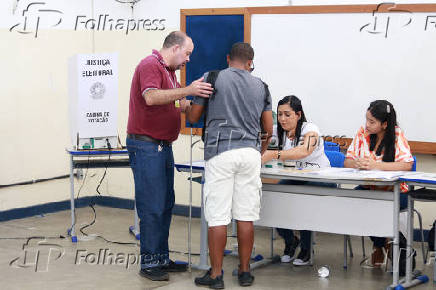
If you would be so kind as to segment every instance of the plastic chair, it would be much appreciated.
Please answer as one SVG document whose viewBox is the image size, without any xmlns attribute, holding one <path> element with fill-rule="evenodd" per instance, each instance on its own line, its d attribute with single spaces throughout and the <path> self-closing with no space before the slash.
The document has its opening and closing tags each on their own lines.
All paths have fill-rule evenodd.
<svg viewBox="0 0 436 290">
<path fill-rule="evenodd" d="M 420 213 L 420 212 L 415 209 L 414 208 L 414 212 L 417 214 L 420 228 L 421 240 L 421 245 L 423 257 L 424 266 L 426 264 L 428 255 L 427 256 L 428 252 L 425 251 L 424 239 L 424 235 L 422 223 L 422 217 Z M 417 165 L 417 161 L 415 156 L 413 156 L 414 162 L 412 166 L 412 170 L 410 171 L 416 171 Z M 413 198 L 415 200 L 419 199 L 414 197 L 413 193 L 411 194 L 409 194 L 409 198 Z M 413 188 L 411 188 L 410 191 L 413 191 Z M 422 200 L 418 200 L 421 201 L 425 201 L 424 199 Z"/>
<path fill-rule="evenodd" d="M 424 234 L 422 224 L 422 217 L 420 213 L 420 212 L 415 209 L 414 208 L 414 212 L 417 215 L 420 229 L 421 241 L 421 248 L 423 257 L 423 261 L 424 265 L 426 264 L 427 260 L 427 254 L 425 250 Z M 362 241 L 362 249 L 363 257 L 365 258 L 366 256 L 365 251 L 364 238 L 363 236 L 361 237 Z M 417 165 L 417 161 L 415 156 L 413 156 L 414 161 L 412 167 L 411 171 L 416 171 Z M 413 198 L 417 200 L 413 194 L 414 193 L 410 194 L 409 193 L 409 198 Z M 407 210 L 407 209 L 400 211 L 402 212 Z"/>
<path fill-rule="evenodd" d="M 434 189 L 429 189 L 424 187 L 416 190 L 411 190 L 409 193 L 409 199 L 410 197 L 413 201 L 428 202 L 436 202 L 436 190 Z M 423 257 L 424 265 L 426 265 L 428 261 L 429 262 L 430 262 L 430 258 L 428 257 L 430 250 L 430 248 L 424 249 L 425 248 L 423 245 Z M 434 270 L 433 281 L 436 282 L 436 253 L 435 255 L 435 259 L 434 264 L 435 262 Z M 422 223 L 420 220 L 421 232 L 421 240 L 422 246 L 424 243 L 424 237 L 422 229 Z M 435 236 L 435 245 L 436 243 L 436 234 Z M 418 217 L 420 217 L 419 214 Z"/>
<path fill-rule="evenodd" d="M 330 162 L 331 167 L 340 167 L 340 168 L 344 166 L 345 155 L 342 153 L 338 151 L 325 151 L 325 153 Z"/>
<path fill-rule="evenodd" d="M 324 142 L 324 151 L 333 151 L 340 152 L 340 148 L 339 144 L 333 142 L 325 141 Z"/>
</svg>

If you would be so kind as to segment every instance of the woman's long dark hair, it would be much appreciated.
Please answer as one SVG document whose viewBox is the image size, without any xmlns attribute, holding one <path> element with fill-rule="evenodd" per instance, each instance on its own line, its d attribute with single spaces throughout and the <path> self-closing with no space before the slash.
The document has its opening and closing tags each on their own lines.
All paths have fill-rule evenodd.
<svg viewBox="0 0 436 290">
<path fill-rule="evenodd" d="M 297 123 L 295 134 L 295 137 L 293 142 L 294 146 L 298 145 L 301 135 L 301 130 L 303 122 L 306 122 L 306 118 L 302 107 L 301 100 L 295 96 L 293 95 L 289 95 L 291 96 L 286 96 L 283 98 L 278 102 L 277 113 L 277 128 L 278 146 L 279 150 L 283 150 L 283 142 L 283 137 L 285 132 L 280 123 L 278 120 L 278 107 L 285 104 L 288 104 L 295 113 L 301 112 L 301 117 Z"/>
<path fill-rule="evenodd" d="M 395 158 L 395 140 L 396 142 L 395 128 L 397 125 L 396 113 L 391 103 L 385 100 L 377 100 L 370 103 L 368 110 L 372 116 L 382 123 L 387 122 L 387 126 L 385 132 L 383 140 L 382 139 L 378 148 L 375 155 L 380 156 L 383 149 L 384 149 L 384 152 L 382 160 L 385 162 L 394 162 Z M 373 151 L 376 145 L 377 141 L 377 134 L 370 134 L 370 151 Z"/>
</svg>

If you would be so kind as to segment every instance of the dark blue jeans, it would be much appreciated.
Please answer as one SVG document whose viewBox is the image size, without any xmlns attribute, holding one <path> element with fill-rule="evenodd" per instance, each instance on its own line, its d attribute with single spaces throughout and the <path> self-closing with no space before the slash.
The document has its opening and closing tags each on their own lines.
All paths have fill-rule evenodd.
<svg viewBox="0 0 436 290">
<path fill-rule="evenodd" d="M 159 152 L 159 145 L 151 142 L 127 138 L 126 142 L 131 166 L 133 172 L 135 188 L 135 199 L 138 216 L 140 220 L 140 242 L 141 268 L 160 266 L 169 262 L 169 252 L 168 243 L 169 231 L 175 199 L 174 192 L 174 163 L 172 147 L 164 144 Z"/>
<path fill-rule="evenodd" d="M 337 185 L 332 183 L 312 182 L 305 181 L 287 180 L 280 180 L 279 184 L 288 185 L 310 185 L 314 186 L 333 187 L 337 187 Z M 278 234 L 284 239 L 285 243 L 285 252 L 284 254 L 288 254 L 286 251 L 288 249 L 292 246 L 294 239 L 294 235 L 293 230 L 287 229 L 277 228 Z M 305 230 L 300 230 L 300 248 L 303 250 L 310 250 L 312 232 Z"/>
<path fill-rule="evenodd" d="M 372 241 L 374 246 L 377 247 L 381 248 L 385 246 L 386 242 L 386 238 L 382 237 L 376 237 L 370 236 L 370 238 Z M 406 209 L 408 204 L 408 196 L 409 195 L 400 193 L 400 210 Z M 360 186 L 355 187 L 356 190 L 369 190 L 369 188 L 358 185 Z"/>
</svg>

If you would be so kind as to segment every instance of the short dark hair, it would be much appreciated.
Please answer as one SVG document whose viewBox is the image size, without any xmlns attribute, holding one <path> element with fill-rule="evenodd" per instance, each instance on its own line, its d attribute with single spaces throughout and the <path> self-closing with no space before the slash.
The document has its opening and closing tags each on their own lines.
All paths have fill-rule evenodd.
<svg viewBox="0 0 436 290">
<path fill-rule="evenodd" d="M 244 62 L 249 60 L 253 60 L 254 56 L 254 51 L 250 44 L 242 42 L 238 42 L 238 43 L 233 44 L 229 55 L 230 59 L 233 60 L 237 59 Z"/>
<path fill-rule="evenodd" d="M 175 45 L 179 45 L 182 46 L 185 42 L 185 41 L 188 37 L 185 32 L 179 31 L 174 31 L 167 35 L 166 37 L 163 44 L 163 48 L 169 48 Z"/>
</svg>

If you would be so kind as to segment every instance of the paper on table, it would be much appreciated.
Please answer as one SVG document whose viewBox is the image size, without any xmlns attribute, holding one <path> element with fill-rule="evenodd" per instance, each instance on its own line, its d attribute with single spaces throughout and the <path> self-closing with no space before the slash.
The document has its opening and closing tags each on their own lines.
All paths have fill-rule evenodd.
<svg viewBox="0 0 436 290">
<path fill-rule="evenodd" d="M 205 161 L 201 160 L 202 161 L 193 161 L 192 164 L 193 167 L 199 167 L 204 168 L 205 164 Z M 190 165 L 188 161 L 187 165 Z"/>
<path fill-rule="evenodd" d="M 368 170 L 361 170 L 350 168 L 324 168 L 320 170 L 319 174 L 325 176 L 334 176 L 335 178 L 348 179 L 359 179 L 378 180 L 394 181 L 405 172 L 399 171 L 390 171 Z"/>
<path fill-rule="evenodd" d="M 192 162 L 192 166 L 195 167 L 204 169 L 205 163 L 205 161 L 204 160 L 200 160 L 198 161 L 194 161 Z M 190 163 L 188 160 L 187 162 L 183 162 L 179 163 L 176 162 L 176 167 L 177 165 L 181 166 L 190 167 Z"/>
<path fill-rule="evenodd" d="M 281 169 L 277 168 L 270 169 L 262 168 L 262 173 L 267 174 L 271 174 L 289 176 L 315 177 L 317 178 L 332 179 L 355 180 L 371 180 L 392 181 L 397 180 L 399 176 L 404 175 L 405 172 L 399 171 L 381 171 L 365 170 L 361 170 L 350 168 L 332 168 L 310 169 L 299 170 L 297 169 Z"/>
<path fill-rule="evenodd" d="M 436 184 L 436 174 L 434 173 L 416 172 L 407 172 L 399 177 L 404 180 L 415 180 L 424 181 L 435 182 Z"/>
</svg>

